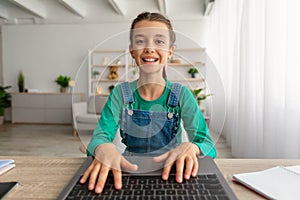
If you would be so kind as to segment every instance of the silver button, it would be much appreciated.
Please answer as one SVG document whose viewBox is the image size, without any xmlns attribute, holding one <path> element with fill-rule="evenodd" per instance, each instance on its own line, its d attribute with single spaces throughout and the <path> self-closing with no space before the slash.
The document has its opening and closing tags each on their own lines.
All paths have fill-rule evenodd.
<svg viewBox="0 0 300 200">
<path fill-rule="evenodd" d="M 169 112 L 167 116 L 168 116 L 168 120 L 169 119 L 173 118 L 173 113 Z"/>
<path fill-rule="evenodd" d="M 128 110 L 127 114 L 128 112 L 128 115 L 132 116 L 133 115 L 133 111 L 132 110 Z"/>
</svg>

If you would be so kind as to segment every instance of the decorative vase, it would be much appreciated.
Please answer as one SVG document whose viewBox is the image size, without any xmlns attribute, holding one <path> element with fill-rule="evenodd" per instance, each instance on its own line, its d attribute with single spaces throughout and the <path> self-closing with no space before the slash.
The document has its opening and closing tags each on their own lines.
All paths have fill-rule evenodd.
<svg viewBox="0 0 300 200">
<path fill-rule="evenodd" d="M 60 90 L 61 93 L 66 93 L 67 89 L 66 87 L 61 87 Z"/>
<path fill-rule="evenodd" d="M 18 84 L 19 92 L 22 93 L 24 92 L 24 86 L 25 82 L 24 84 L 25 80 L 24 82 L 24 76 L 22 72 L 19 72 L 18 80 Z"/>
<path fill-rule="evenodd" d="M 4 116 L 0 116 L 0 125 L 3 125 L 4 123 Z"/>
</svg>

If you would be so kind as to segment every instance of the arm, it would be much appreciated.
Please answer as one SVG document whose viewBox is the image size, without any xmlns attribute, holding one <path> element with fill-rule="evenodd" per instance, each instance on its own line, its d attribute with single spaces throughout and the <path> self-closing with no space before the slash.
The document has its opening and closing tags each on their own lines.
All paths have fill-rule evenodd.
<svg viewBox="0 0 300 200">
<path fill-rule="evenodd" d="M 116 87 L 112 92 L 109 97 L 104 107 L 103 108 L 101 116 L 97 126 L 96 127 L 93 132 L 93 135 L 91 140 L 87 148 L 87 154 L 90 155 L 95 155 L 95 151 L 97 147 L 98 146 L 102 144 L 108 143 L 112 143 L 115 137 L 117 130 L 119 127 L 118 123 L 119 121 L 120 112 L 122 104 L 122 98 L 119 87 Z"/>
<path fill-rule="evenodd" d="M 188 134 L 189 140 L 190 141 L 198 146 L 202 155 L 209 156 L 213 158 L 217 157 L 216 156 L 216 151 L 215 147 L 214 142 L 211 137 L 207 125 L 200 109 L 193 95 L 189 90 L 188 88 L 184 87 L 183 86 L 182 91 L 180 98 L 181 115 L 183 122 L 184 128 Z"/>
<path fill-rule="evenodd" d="M 96 193 L 101 193 L 104 187 L 109 171 L 111 170 L 113 174 L 114 178 L 114 184 L 116 189 L 121 189 L 122 185 L 122 178 L 121 167 L 131 170 L 137 170 L 137 166 L 132 164 L 125 159 L 116 148 L 114 144 L 112 143 L 118 128 L 119 117 L 122 104 L 122 97 L 119 98 L 118 87 L 114 90 L 113 90 L 104 107 L 102 113 L 101 117 L 98 124 L 93 133 L 93 136 L 88 146 L 87 151 L 87 155 L 94 155 L 94 160 L 84 174 L 80 181 L 81 183 L 85 183 L 89 177 L 89 190 L 95 190 Z"/>
<path fill-rule="evenodd" d="M 186 142 L 182 143 L 174 149 L 160 156 L 154 158 L 154 161 L 157 162 L 166 161 L 164 167 L 162 174 L 162 178 L 167 181 L 172 165 L 176 164 L 176 182 L 182 182 L 182 177 L 189 179 L 191 175 L 196 177 L 198 170 L 198 163 L 197 156 L 201 154 L 210 156 L 214 158 L 216 156 L 216 152 L 213 141 L 210 136 L 207 126 L 200 110 L 197 104 L 195 99 L 190 91 L 185 87 L 183 87 L 181 92 L 180 99 L 180 103 L 181 115 L 184 125 L 185 130 L 187 131 L 190 142 Z"/>
</svg>

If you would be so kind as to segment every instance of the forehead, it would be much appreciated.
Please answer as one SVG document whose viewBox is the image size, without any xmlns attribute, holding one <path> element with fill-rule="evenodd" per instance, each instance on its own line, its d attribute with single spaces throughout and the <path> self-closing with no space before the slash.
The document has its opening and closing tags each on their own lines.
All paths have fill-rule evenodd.
<svg viewBox="0 0 300 200">
<path fill-rule="evenodd" d="M 168 28 L 166 24 L 162 22 L 154 21 L 143 20 L 135 24 L 133 31 L 134 36 L 135 35 L 139 34 L 146 35 L 166 35 L 166 37 L 169 33 L 169 32 Z"/>
</svg>

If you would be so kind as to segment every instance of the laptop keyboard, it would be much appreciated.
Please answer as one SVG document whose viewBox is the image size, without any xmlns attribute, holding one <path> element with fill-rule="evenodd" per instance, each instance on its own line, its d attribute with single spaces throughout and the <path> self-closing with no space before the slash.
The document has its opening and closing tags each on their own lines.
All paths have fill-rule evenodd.
<svg viewBox="0 0 300 200">
<path fill-rule="evenodd" d="M 184 180 L 182 184 L 175 181 L 175 175 L 170 175 L 169 180 L 165 181 L 161 179 L 161 176 L 123 176 L 122 179 L 123 185 L 121 190 L 114 189 L 113 178 L 111 177 L 108 178 L 104 189 L 100 195 L 88 190 L 88 183 L 82 184 L 78 181 L 66 199 L 70 200 L 72 199 L 76 199 L 113 200 L 197 200 L 225 200 L 229 199 L 215 174 L 209 174 L 207 175 L 198 175 L 188 180 Z"/>
</svg>

